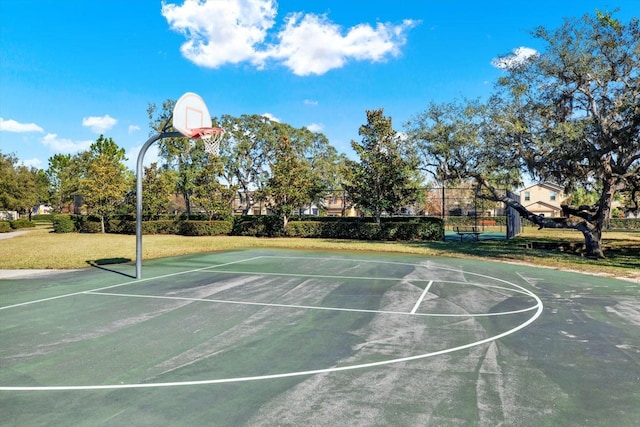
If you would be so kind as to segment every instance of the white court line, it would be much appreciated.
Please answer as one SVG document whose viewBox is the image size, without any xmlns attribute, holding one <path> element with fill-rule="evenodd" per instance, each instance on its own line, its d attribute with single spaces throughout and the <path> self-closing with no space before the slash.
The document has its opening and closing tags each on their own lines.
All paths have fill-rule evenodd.
<svg viewBox="0 0 640 427">
<path fill-rule="evenodd" d="M 292 277 L 311 278 L 334 279 L 376 280 L 385 281 L 394 281 L 401 282 L 406 280 L 413 282 L 426 282 L 426 279 L 407 279 L 403 277 L 390 278 L 382 277 L 339 276 L 312 274 L 290 273 L 268 272 L 242 271 L 225 270 L 217 270 L 211 272 L 218 274 L 228 274 L 248 276 L 277 276 Z M 449 280 L 442 280 L 441 283 L 457 284 L 482 288 L 491 288 L 500 290 L 504 290 L 529 296 L 529 293 L 525 290 L 508 287 L 472 282 L 464 282 Z"/>
<path fill-rule="evenodd" d="M 405 357 L 369 363 L 312 370 L 257 376 L 176 382 L 154 383 L 124 384 L 91 385 L 75 386 L 36 386 L 32 387 L 10 386 L 0 386 L 0 391 L 67 391 L 90 390 L 134 389 L 145 388 L 205 385 L 273 379 L 337 372 L 374 367 L 422 359 L 458 351 L 494 341 L 512 334 L 526 327 L 535 321 L 543 312 L 543 303 L 537 295 L 520 285 L 501 279 L 477 273 L 472 273 L 444 267 L 435 267 L 440 270 L 459 272 L 497 281 L 516 288 L 503 287 L 487 285 L 476 285 L 482 286 L 507 289 L 524 294 L 534 299 L 537 303 L 532 307 L 517 311 L 501 313 L 483 313 L 476 316 L 483 316 L 498 315 L 528 311 L 537 310 L 535 314 L 523 323 L 511 329 L 494 336 L 470 343 L 438 351 Z M 95 292 L 96 295 L 111 295 L 122 296 L 121 294 L 99 293 L 98 290 L 111 288 L 137 282 L 130 282 L 89 291 L 78 292 L 70 295 Z M 186 273 L 184 272 L 155 277 L 166 277 Z M 131 295 L 131 296 L 153 298 L 152 296 Z M 198 269 L 190 271 L 205 270 L 216 266 Z M 437 316 L 447 317 L 452 315 L 441 314 Z M 178 297 L 160 297 L 165 298 L 182 299 Z M 247 260 L 263 258 L 259 256 Z M 468 282 L 460 282 L 469 285 Z M 464 316 L 471 316 L 469 313 Z M 423 315 L 417 313 L 413 315 Z"/>
<path fill-rule="evenodd" d="M 85 291 L 84 294 L 90 295 L 153 299 L 176 300 L 183 301 L 202 302 L 269 307 L 316 310 L 335 311 L 369 313 L 395 315 L 408 315 L 430 317 L 478 317 L 495 316 L 516 314 L 534 310 L 538 307 L 535 305 L 522 309 L 505 312 L 481 313 L 463 313 L 459 314 L 451 313 L 421 313 L 398 311 L 391 311 L 334 307 L 281 304 L 275 303 L 264 303 L 241 301 L 214 299 L 167 296 L 148 295 L 136 294 L 111 293 L 95 291 Z"/>
<path fill-rule="evenodd" d="M 498 335 L 474 342 L 434 352 L 399 358 L 369 363 L 312 370 L 257 376 L 253 376 L 207 380 L 201 380 L 177 382 L 151 383 L 125 384 L 72 386 L 56 386 L 12 387 L 0 386 L 0 391 L 63 391 L 129 389 L 152 388 L 205 385 L 275 379 L 337 372 L 375 367 L 428 358 L 469 348 L 494 341 L 512 334 L 526 327 L 538 318 L 543 310 L 543 303 L 535 294 L 531 294 L 537 301 L 537 312 L 525 322 Z"/>
<path fill-rule="evenodd" d="M 250 258 L 206 267 L 158 276 L 142 279 L 130 281 L 118 284 L 108 286 L 85 291 L 81 291 L 47 298 L 29 301 L 12 305 L 0 307 L 0 310 L 4 310 L 43 302 L 51 301 L 59 299 L 83 294 L 87 292 L 96 292 L 104 290 L 111 289 L 141 282 L 180 275 L 204 270 L 214 268 L 225 266 L 242 262 L 250 261 L 261 258 L 263 256 L 259 256 Z"/>
<path fill-rule="evenodd" d="M 402 277 L 395 277 L 353 276 L 342 276 L 334 275 L 312 274 L 292 273 L 274 272 L 251 272 L 227 270 L 217 270 L 210 273 L 221 273 L 228 274 L 247 275 L 270 276 L 298 277 L 307 278 L 337 279 L 372 281 L 394 281 L 399 282 L 406 279 Z M 425 282 L 425 279 L 409 279 L 413 282 Z"/>
<path fill-rule="evenodd" d="M 427 285 L 422 293 L 420 297 L 414 306 L 411 312 L 411 314 L 415 314 L 422 301 L 426 295 L 428 293 L 429 289 L 433 283 L 433 281 L 429 281 Z"/>
</svg>

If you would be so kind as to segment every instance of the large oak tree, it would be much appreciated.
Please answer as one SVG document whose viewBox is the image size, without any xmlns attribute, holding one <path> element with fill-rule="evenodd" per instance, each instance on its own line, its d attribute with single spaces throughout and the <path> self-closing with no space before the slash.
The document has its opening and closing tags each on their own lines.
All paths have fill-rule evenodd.
<svg viewBox="0 0 640 427">
<path fill-rule="evenodd" d="M 624 193 L 630 209 L 636 208 L 640 178 L 640 31 L 637 18 L 624 25 L 607 13 L 596 12 L 578 19 L 568 19 L 556 31 L 538 27 L 532 34 L 544 43 L 546 49 L 522 62 L 506 56 L 495 63 L 504 65 L 505 74 L 499 81 L 499 92 L 485 106 L 475 103 L 432 106 L 409 123 L 409 134 L 420 146 L 429 166 L 445 177 L 470 178 L 474 180 L 481 196 L 501 201 L 515 208 L 524 217 L 541 227 L 577 229 L 584 234 L 587 255 L 603 258 L 602 233 L 609 219 L 616 191 Z M 521 204 L 496 190 L 496 181 L 513 187 L 519 182 L 519 171 L 527 172 L 536 178 L 563 185 L 568 193 L 579 187 L 598 190 L 598 200 L 591 205 L 563 206 L 565 218 L 547 218 L 531 213 Z"/>
</svg>

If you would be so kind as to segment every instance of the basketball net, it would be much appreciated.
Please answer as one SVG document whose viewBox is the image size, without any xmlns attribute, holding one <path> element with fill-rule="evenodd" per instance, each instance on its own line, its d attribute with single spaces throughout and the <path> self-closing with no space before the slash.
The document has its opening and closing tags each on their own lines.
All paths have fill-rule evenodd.
<svg viewBox="0 0 640 427">
<path fill-rule="evenodd" d="M 219 127 L 205 127 L 203 128 L 198 128 L 192 129 L 192 134 L 191 139 L 199 139 L 203 141 L 205 148 L 205 152 L 206 152 L 213 156 L 219 156 L 219 151 L 220 143 L 225 133 L 224 129 Z"/>
</svg>

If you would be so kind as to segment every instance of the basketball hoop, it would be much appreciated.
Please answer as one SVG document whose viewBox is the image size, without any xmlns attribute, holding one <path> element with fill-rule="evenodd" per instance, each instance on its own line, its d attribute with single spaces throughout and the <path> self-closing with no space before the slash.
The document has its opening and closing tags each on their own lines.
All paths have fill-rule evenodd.
<svg viewBox="0 0 640 427">
<path fill-rule="evenodd" d="M 191 139 L 199 139 L 203 141 L 205 146 L 205 151 L 210 154 L 214 156 L 219 156 L 219 151 L 220 143 L 225 133 L 224 129 L 219 127 L 204 127 L 198 128 L 191 129 Z"/>
</svg>

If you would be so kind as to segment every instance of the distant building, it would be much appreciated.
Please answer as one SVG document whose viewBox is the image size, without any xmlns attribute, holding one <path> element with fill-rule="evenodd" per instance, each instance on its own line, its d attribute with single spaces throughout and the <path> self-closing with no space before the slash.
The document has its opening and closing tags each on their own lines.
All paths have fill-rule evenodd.
<svg viewBox="0 0 640 427">
<path fill-rule="evenodd" d="M 16 220 L 20 217 L 17 211 L 0 210 L 0 220 L 7 221 Z"/>
<path fill-rule="evenodd" d="M 569 197 L 564 192 L 563 188 L 555 184 L 549 183 L 539 183 L 526 188 L 520 192 L 520 203 L 531 212 L 537 215 L 541 215 L 545 217 L 558 217 L 562 216 L 561 204 Z"/>
<path fill-rule="evenodd" d="M 47 205 L 39 204 L 41 205 L 35 206 L 32 209 L 32 214 L 35 215 L 45 214 L 49 214 L 53 212 L 53 208 L 51 206 Z"/>
</svg>

